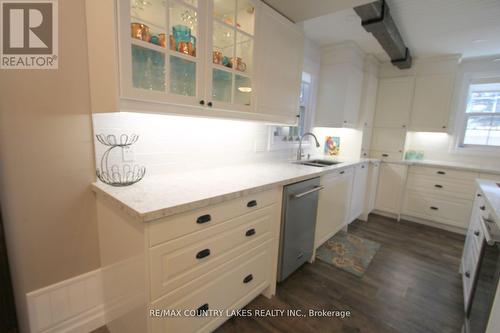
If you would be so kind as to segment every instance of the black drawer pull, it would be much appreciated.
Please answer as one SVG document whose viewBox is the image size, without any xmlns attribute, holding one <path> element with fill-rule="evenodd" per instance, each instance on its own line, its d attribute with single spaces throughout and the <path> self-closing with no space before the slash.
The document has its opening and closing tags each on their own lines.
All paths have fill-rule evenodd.
<svg viewBox="0 0 500 333">
<path fill-rule="evenodd" d="M 247 230 L 245 234 L 245 236 L 249 237 L 255 234 L 256 232 L 254 228 Z"/>
<path fill-rule="evenodd" d="M 243 279 L 243 283 L 246 283 L 244 284 L 248 283 L 253 280 L 253 276 L 254 275 L 250 274 L 248 275 Z"/>
<path fill-rule="evenodd" d="M 199 224 L 201 224 L 206 223 L 211 221 L 211 216 L 208 214 L 204 215 L 203 215 L 199 217 L 198 218 L 196 222 Z"/>
<path fill-rule="evenodd" d="M 205 103 L 205 101 L 204 100 L 200 100 L 199 103 L 200 105 L 204 105 Z"/>
<path fill-rule="evenodd" d="M 382 154 L 382 157 L 388 157 L 390 155 L 386 154 Z"/>
<path fill-rule="evenodd" d="M 438 184 L 435 184 L 434 187 L 439 188 L 443 188 L 443 186 Z"/>
<path fill-rule="evenodd" d="M 437 171 L 437 174 L 443 175 L 447 174 L 443 171 Z"/>
<path fill-rule="evenodd" d="M 431 206 L 430 209 L 434 210 L 438 210 L 440 208 L 433 206 Z"/>
<path fill-rule="evenodd" d="M 478 192 L 477 197 L 481 197 L 483 196 L 479 193 Z"/>
<path fill-rule="evenodd" d="M 475 232 L 474 230 L 474 235 L 477 236 L 481 235 L 480 234 L 480 233 L 477 229 Z"/>
<path fill-rule="evenodd" d="M 486 210 L 486 208 L 483 204 L 483 206 L 480 206 L 480 210 L 484 210 L 482 211 Z"/>
<path fill-rule="evenodd" d="M 206 257 L 210 255 L 210 249 L 205 249 L 201 251 L 196 254 L 196 258 L 199 259 L 205 258 Z"/>
<path fill-rule="evenodd" d="M 344 174 L 346 172 L 344 171 L 340 171 L 339 174 Z"/>
<path fill-rule="evenodd" d="M 467 271 L 463 274 L 468 278 L 470 278 L 470 273 L 471 272 Z"/>
<path fill-rule="evenodd" d="M 207 105 L 207 106 L 212 107 L 213 105 L 213 103 L 212 102 L 208 102 Z"/>
<path fill-rule="evenodd" d="M 361 168 L 365 168 L 365 165 L 362 165 Z"/>
<path fill-rule="evenodd" d="M 196 313 L 197 316 L 200 316 L 204 314 L 204 312 L 208 311 L 209 309 L 209 305 L 210 304 L 206 303 L 197 308 Z"/>
<path fill-rule="evenodd" d="M 249 207 L 249 208 L 257 206 L 257 202 L 256 200 L 252 200 L 247 203 L 247 207 Z"/>
</svg>

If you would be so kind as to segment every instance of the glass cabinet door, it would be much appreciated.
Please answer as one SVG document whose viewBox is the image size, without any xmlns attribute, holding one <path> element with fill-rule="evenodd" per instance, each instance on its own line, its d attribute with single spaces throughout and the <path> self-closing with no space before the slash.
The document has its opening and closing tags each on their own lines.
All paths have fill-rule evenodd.
<svg viewBox="0 0 500 333">
<path fill-rule="evenodd" d="M 190 103 L 197 103 L 195 97 L 199 96 L 200 61 L 202 57 L 198 48 L 200 43 L 199 26 L 199 13 L 198 0 L 123 0 L 129 2 L 128 10 L 129 22 L 129 39 L 130 43 L 124 42 L 126 48 L 128 43 L 128 50 L 122 48 L 123 53 L 130 52 L 123 57 L 127 60 L 130 55 L 129 63 L 131 74 L 131 89 L 135 95 L 154 96 L 168 101 L 175 100 L 182 102 L 191 99 Z M 122 28 L 122 35 L 126 28 Z"/>
<path fill-rule="evenodd" d="M 212 29 L 211 69 L 210 95 L 215 107 L 232 108 L 248 110 L 252 105 L 252 85 L 254 45 L 255 4 L 249 0 L 212 0 Z"/>
</svg>

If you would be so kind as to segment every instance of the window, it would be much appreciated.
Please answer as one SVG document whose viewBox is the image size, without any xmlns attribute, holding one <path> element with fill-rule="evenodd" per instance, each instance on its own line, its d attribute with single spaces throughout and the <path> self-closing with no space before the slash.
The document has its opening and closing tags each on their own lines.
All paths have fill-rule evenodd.
<svg viewBox="0 0 500 333">
<path fill-rule="evenodd" d="M 469 88 L 467 102 L 463 124 L 463 128 L 462 135 L 460 139 L 460 147 L 479 147 L 500 148 L 500 78 L 495 82 L 469 84 Z"/>
<path fill-rule="evenodd" d="M 289 147 L 290 144 L 298 143 L 303 134 L 311 129 L 312 121 L 312 103 L 313 79 L 311 74 L 303 72 L 299 100 L 299 117 L 297 126 L 275 126 L 271 127 L 271 134 L 270 147 L 276 149 Z"/>
</svg>

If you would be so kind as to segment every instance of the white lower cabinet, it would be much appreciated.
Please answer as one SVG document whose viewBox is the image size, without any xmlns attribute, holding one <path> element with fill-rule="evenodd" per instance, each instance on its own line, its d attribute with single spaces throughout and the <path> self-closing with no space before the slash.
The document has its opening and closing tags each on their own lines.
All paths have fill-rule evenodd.
<svg viewBox="0 0 500 333">
<path fill-rule="evenodd" d="M 274 294 L 278 259 L 281 203 L 281 188 L 271 189 L 150 222 L 143 222 L 124 213 L 117 205 L 98 195 L 97 203 L 103 286 L 104 306 L 107 315 L 106 324 L 111 333 L 130 333 L 211 332 L 231 316 L 226 316 L 226 310 L 240 309 L 261 293 L 269 297 Z M 221 316 L 204 316 L 196 311 L 223 310 Z M 166 314 L 168 310 L 181 311 L 181 316 Z"/>
<path fill-rule="evenodd" d="M 367 181 L 367 188 L 366 192 L 365 197 L 364 209 L 362 217 L 359 218 L 367 222 L 368 215 L 375 209 L 375 203 L 376 197 L 379 178 L 380 162 L 369 162 Z"/>
<path fill-rule="evenodd" d="M 354 165 L 354 176 L 350 207 L 350 215 L 349 213 L 348 223 L 352 222 L 362 215 L 363 213 L 365 202 L 367 188 L 368 170 L 368 162 Z"/>
<path fill-rule="evenodd" d="M 324 190 L 320 191 L 317 214 L 315 237 L 315 247 L 317 248 L 331 237 L 347 224 L 350 210 L 350 202 L 352 187 L 354 172 L 353 168 L 349 168 L 332 172 L 321 177 L 321 185 L 324 186 Z"/>
<path fill-rule="evenodd" d="M 378 185 L 375 205 L 375 209 L 393 214 L 399 214 L 400 212 L 401 199 L 404 192 L 404 189 L 407 171 L 407 166 L 403 164 L 391 163 L 382 163 L 380 167 Z"/>
</svg>

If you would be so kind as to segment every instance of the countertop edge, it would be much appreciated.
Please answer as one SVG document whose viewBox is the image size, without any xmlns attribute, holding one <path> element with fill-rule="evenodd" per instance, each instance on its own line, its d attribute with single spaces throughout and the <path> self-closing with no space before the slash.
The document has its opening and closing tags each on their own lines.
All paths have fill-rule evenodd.
<svg viewBox="0 0 500 333">
<path fill-rule="evenodd" d="M 192 210 L 206 207 L 210 205 L 217 204 L 229 200 L 239 198 L 246 195 L 271 189 L 322 176 L 326 174 L 344 169 L 358 164 L 378 162 L 380 160 L 372 159 L 361 160 L 363 161 L 351 162 L 347 161 L 341 165 L 337 165 L 333 168 L 326 168 L 300 176 L 277 181 L 253 187 L 246 188 L 236 191 L 226 193 L 194 201 L 183 203 L 170 207 L 160 209 L 144 213 L 139 212 L 122 201 L 118 199 L 100 187 L 97 182 L 91 183 L 91 188 L 97 195 L 101 195 L 119 207 L 123 211 L 133 218 L 141 222 L 149 222 L 179 214 Z"/>
</svg>

